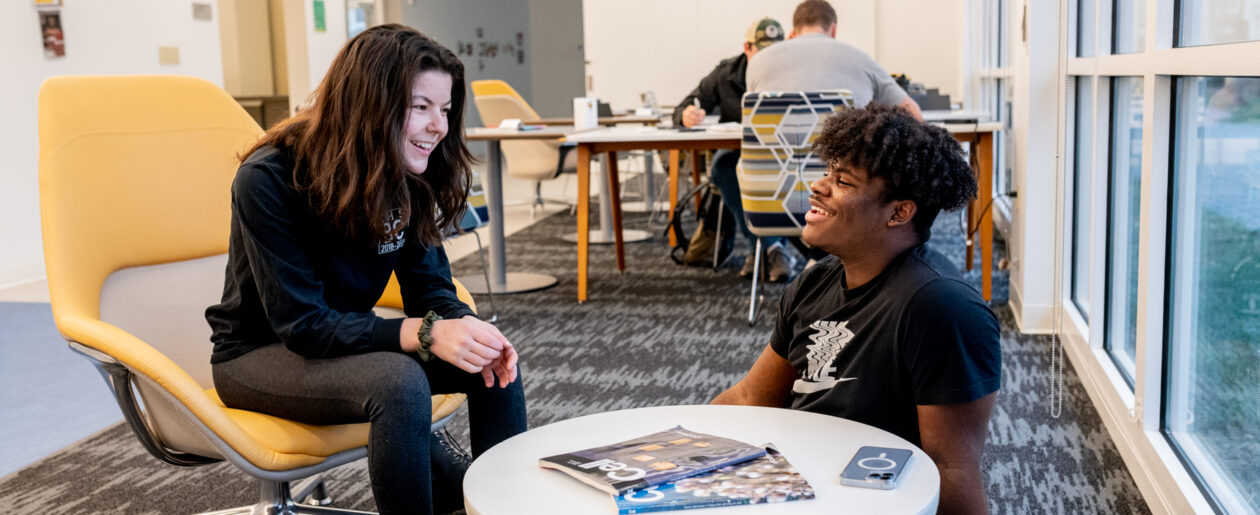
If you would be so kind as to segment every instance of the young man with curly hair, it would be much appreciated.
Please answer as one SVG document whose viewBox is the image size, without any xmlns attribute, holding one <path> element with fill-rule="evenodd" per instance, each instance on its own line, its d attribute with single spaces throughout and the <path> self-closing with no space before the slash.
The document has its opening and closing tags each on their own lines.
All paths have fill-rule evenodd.
<svg viewBox="0 0 1260 515">
<path fill-rule="evenodd" d="M 712 403 L 786 407 L 843 417 L 887 430 L 921 447 L 936 464 L 941 475 L 940 506 L 941 513 L 985 513 L 987 505 L 979 468 L 989 419 L 1000 382 L 1001 363 L 998 320 L 977 291 L 962 281 L 951 261 L 925 246 L 938 212 L 960 208 L 976 195 L 977 184 L 958 144 L 944 129 L 925 124 L 898 107 L 873 105 L 865 109 L 846 110 L 828 119 L 815 149 L 828 166 L 827 176 L 811 185 L 811 206 L 802 237 L 807 243 L 831 254 L 799 277 L 784 294 L 770 342 L 743 380 L 716 397 Z"/>
</svg>

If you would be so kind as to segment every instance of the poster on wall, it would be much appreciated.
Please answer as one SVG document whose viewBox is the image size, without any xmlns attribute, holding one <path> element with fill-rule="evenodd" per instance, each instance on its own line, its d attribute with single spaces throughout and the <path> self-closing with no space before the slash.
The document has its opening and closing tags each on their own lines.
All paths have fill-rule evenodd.
<svg viewBox="0 0 1260 515">
<path fill-rule="evenodd" d="M 45 59 L 54 59 L 63 58 L 65 54 L 64 36 L 62 31 L 59 11 L 42 11 L 39 13 L 40 19 L 41 33 L 43 40 Z"/>
<path fill-rule="evenodd" d="M 524 42 L 525 38 L 523 32 L 515 32 L 515 44 L 511 40 L 505 41 L 485 41 L 486 33 L 482 26 L 475 29 L 476 41 L 457 40 L 457 55 L 469 58 L 477 57 L 477 72 L 484 72 L 486 66 L 486 60 L 493 60 L 501 55 L 511 60 L 515 60 L 517 65 L 524 65 L 525 59 Z"/>
<path fill-rule="evenodd" d="M 326 32 L 325 6 L 323 0 L 313 0 L 313 8 L 314 30 L 318 32 Z"/>
</svg>

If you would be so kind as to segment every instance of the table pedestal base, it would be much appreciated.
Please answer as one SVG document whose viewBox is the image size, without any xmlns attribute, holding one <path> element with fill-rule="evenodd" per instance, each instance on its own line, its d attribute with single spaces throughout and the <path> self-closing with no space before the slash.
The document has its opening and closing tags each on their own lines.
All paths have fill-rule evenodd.
<svg viewBox="0 0 1260 515">
<path fill-rule="evenodd" d="M 536 291 L 554 286 L 557 282 L 557 278 L 549 275 L 530 273 L 507 273 L 506 284 L 502 285 L 494 285 L 493 294 L 509 294 Z M 456 277 L 471 294 L 485 294 L 492 293 L 487 289 L 484 275 L 478 274 Z"/>
</svg>

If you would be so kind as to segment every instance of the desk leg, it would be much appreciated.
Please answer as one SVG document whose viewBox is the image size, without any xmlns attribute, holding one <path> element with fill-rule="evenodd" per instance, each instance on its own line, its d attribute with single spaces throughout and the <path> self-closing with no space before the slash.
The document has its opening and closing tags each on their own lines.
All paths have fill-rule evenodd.
<svg viewBox="0 0 1260 515">
<path fill-rule="evenodd" d="M 672 219 L 678 200 L 679 178 L 679 169 L 680 151 L 675 149 L 671 149 L 668 154 L 669 184 L 669 211 L 668 218 Z M 679 235 L 675 234 L 671 224 L 669 231 L 669 242 L 671 249 L 677 245 L 677 239 Z"/>
<path fill-rule="evenodd" d="M 615 152 L 608 152 L 607 159 L 608 164 L 606 171 L 608 182 L 606 186 L 609 193 L 611 215 L 618 270 L 623 273 L 625 269 L 624 247 L 620 199 L 618 165 Z"/>
<path fill-rule="evenodd" d="M 701 150 L 693 150 L 692 153 L 693 162 L 692 175 L 692 185 L 695 186 L 700 184 L 701 180 L 701 167 L 703 162 L 704 152 Z M 698 191 L 695 195 L 696 212 L 700 214 L 701 208 L 702 192 Z"/>
<path fill-rule="evenodd" d="M 590 147 L 586 145 L 577 145 L 578 202 L 577 213 L 578 278 L 577 291 L 578 302 L 581 303 L 587 300 L 588 245 L 589 235 L 589 203 Z"/>
<path fill-rule="evenodd" d="M 647 211 L 649 215 L 649 220 L 651 220 L 655 213 L 655 196 L 654 173 L 654 164 L 656 152 L 652 150 L 644 151 L 645 159 L 644 167 L 645 173 L 645 187 L 646 191 L 644 197 L 647 204 Z"/>
<path fill-rule="evenodd" d="M 612 197 L 610 193 L 610 189 L 605 186 L 601 188 L 599 197 L 600 227 L 598 231 L 598 237 L 593 239 L 595 243 L 607 243 L 614 240 L 611 207 Z M 617 152 L 608 152 L 602 156 L 601 168 L 604 178 L 609 177 L 609 170 L 616 166 L 617 162 Z"/>
<path fill-rule="evenodd" d="M 979 167 L 978 191 L 978 198 L 984 201 L 989 207 L 987 214 L 984 210 L 976 214 L 976 220 L 979 225 L 979 241 L 981 257 L 982 292 L 983 298 L 987 301 L 992 300 L 993 232 L 992 198 L 993 162 L 992 154 L 994 132 L 981 133 L 977 151 Z M 985 206 L 978 206 L 983 210 Z"/>
</svg>

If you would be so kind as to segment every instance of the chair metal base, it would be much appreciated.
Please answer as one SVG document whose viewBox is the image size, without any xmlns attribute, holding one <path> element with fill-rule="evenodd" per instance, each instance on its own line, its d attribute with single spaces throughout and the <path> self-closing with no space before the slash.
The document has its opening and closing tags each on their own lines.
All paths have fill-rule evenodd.
<svg viewBox="0 0 1260 515">
<path fill-rule="evenodd" d="M 206 513 L 202 515 L 270 515 L 325 514 L 350 514 L 371 515 L 375 512 L 369 512 L 297 503 L 291 493 L 289 483 L 264 480 L 260 480 L 260 500 L 257 504 Z M 300 499 L 311 493 L 322 495 L 321 503 L 330 502 L 324 492 L 321 476 L 314 476 L 298 483 L 294 492 Z"/>
<path fill-rule="evenodd" d="M 755 326 L 756 314 L 760 298 L 758 294 L 759 280 L 763 272 L 762 268 L 763 264 L 762 260 L 763 248 L 762 238 L 757 238 L 754 254 L 754 266 L 747 323 L 749 327 Z"/>
</svg>

